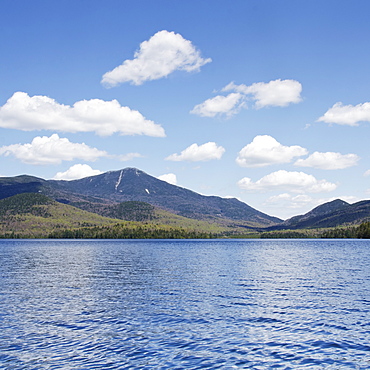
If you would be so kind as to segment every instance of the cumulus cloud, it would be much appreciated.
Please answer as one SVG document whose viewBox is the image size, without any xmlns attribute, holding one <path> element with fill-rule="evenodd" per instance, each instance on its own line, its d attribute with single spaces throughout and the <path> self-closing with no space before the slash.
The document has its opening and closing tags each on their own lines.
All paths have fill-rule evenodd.
<svg viewBox="0 0 370 370">
<path fill-rule="evenodd" d="M 292 80 L 282 80 L 278 79 L 265 83 L 261 82 L 253 84 L 249 86 L 243 84 L 237 85 L 231 82 L 220 91 L 225 92 L 234 91 L 226 96 L 219 95 L 213 98 L 207 100 L 200 104 L 196 105 L 190 113 L 205 117 L 212 117 L 223 114 L 229 116 L 239 112 L 242 107 L 246 107 L 246 100 L 254 101 L 254 107 L 258 109 L 271 106 L 285 107 L 292 103 L 298 103 L 302 100 L 301 96 L 302 86 L 298 81 Z"/>
<path fill-rule="evenodd" d="M 107 136 L 117 133 L 124 135 L 145 135 L 157 137 L 165 137 L 164 129 L 159 125 L 147 119 L 139 112 L 121 105 L 117 100 L 107 101 L 96 99 L 78 101 L 72 106 L 60 104 L 53 99 L 46 96 L 36 96 L 30 97 L 27 93 L 21 92 L 16 92 L 0 109 L 0 127 L 15 129 L 26 131 L 39 130 L 49 130 L 74 133 L 79 132 L 94 132 L 101 136 Z"/>
<path fill-rule="evenodd" d="M 63 172 L 59 172 L 52 178 L 55 180 L 72 180 L 79 179 L 91 176 L 95 176 L 100 174 L 103 173 L 99 170 L 96 170 L 92 169 L 89 165 L 85 164 L 78 164 L 71 166 L 67 171 Z"/>
<path fill-rule="evenodd" d="M 339 153 L 333 152 L 327 152 L 323 153 L 319 152 L 315 152 L 305 159 L 299 159 L 295 162 L 295 166 L 310 167 L 327 170 L 334 170 L 348 168 L 356 165 L 360 158 L 360 157 L 355 154 L 349 154 L 343 155 Z"/>
<path fill-rule="evenodd" d="M 169 174 L 164 174 L 160 176 L 158 176 L 158 180 L 159 179 L 163 181 L 164 181 L 173 185 L 177 185 L 177 179 L 176 175 L 172 173 L 167 173 Z"/>
<path fill-rule="evenodd" d="M 16 144 L 0 147 L 0 155 L 8 156 L 12 155 L 24 163 L 40 165 L 59 164 L 63 161 L 71 161 L 75 159 L 80 159 L 88 161 L 94 161 L 99 158 L 108 156 L 107 152 L 90 147 L 83 143 L 72 143 L 66 138 L 61 138 L 56 134 L 54 134 L 49 137 L 45 136 L 41 137 L 35 137 L 31 143 L 23 144 Z"/>
<path fill-rule="evenodd" d="M 246 177 L 242 179 L 238 182 L 238 186 L 242 189 L 252 191 L 265 191 L 280 190 L 291 191 L 295 193 L 312 193 L 329 192 L 336 189 L 337 185 L 326 180 L 317 180 L 314 176 L 301 172 L 289 172 L 284 170 L 280 170 L 269 174 L 254 182 L 250 178 Z"/>
<path fill-rule="evenodd" d="M 221 146 L 217 146 L 216 142 L 209 142 L 199 146 L 195 143 L 191 145 L 187 148 L 183 150 L 180 154 L 173 154 L 164 159 L 174 161 L 190 161 L 194 162 L 201 161 L 207 161 L 215 159 L 220 159 L 226 150 Z"/>
<path fill-rule="evenodd" d="M 300 95 L 302 90 L 302 86 L 297 80 L 283 80 L 279 79 L 265 83 L 261 82 L 253 84 L 249 86 L 243 84 L 237 85 L 232 82 L 222 89 L 224 91 L 235 91 L 247 95 L 252 95 L 252 99 L 255 100 L 255 106 L 257 109 L 270 106 L 278 106 L 283 107 L 293 103 L 298 103 L 302 101 L 302 99 Z"/>
<path fill-rule="evenodd" d="M 237 164 L 242 167 L 261 167 L 275 164 L 288 163 L 295 157 L 299 157 L 308 153 L 306 149 L 299 146 L 285 146 L 281 144 L 275 139 L 268 135 L 259 135 L 254 138 L 252 142 L 241 149 L 236 160 Z"/>
<path fill-rule="evenodd" d="M 214 117 L 217 115 L 222 115 L 231 116 L 237 113 L 244 104 L 243 101 L 243 95 L 239 93 L 231 93 L 230 95 L 224 96 L 219 95 L 213 98 L 211 98 L 196 106 L 189 113 L 195 114 L 202 117 Z"/>
<path fill-rule="evenodd" d="M 276 204 L 281 206 L 280 207 L 295 209 L 299 209 L 304 207 L 308 205 L 315 206 L 320 204 L 320 200 L 315 199 L 305 194 L 293 195 L 286 193 L 281 194 L 269 197 L 265 202 L 266 205 L 272 205 Z"/>
<path fill-rule="evenodd" d="M 364 174 L 364 176 L 370 176 L 370 170 L 367 170 Z"/>
<path fill-rule="evenodd" d="M 370 122 L 370 102 L 366 102 L 355 106 L 351 105 L 345 105 L 344 106 L 342 102 L 338 102 L 331 108 L 322 116 L 318 120 L 319 122 L 334 123 L 341 125 L 358 126 L 359 122 Z"/>
<path fill-rule="evenodd" d="M 182 70 L 188 72 L 199 71 L 202 66 L 212 61 L 210 58 L 203 59 L 198 51 L 189 40 L 184 39 L 181 35 L 173 32 L 163 30 L 158 32 L 148 40 L 141 43 L 139 50 L 135 52 L 133 60 L 125 60 L 123 64 L 104 74 L 102 80 L 102 84 L 108 87 L 116 86 L 121 83 L 130 82 L 134 85 L 141 85 L 146 81 L 159 79 L 167 76 L 177 70 Z"/>
</svg>

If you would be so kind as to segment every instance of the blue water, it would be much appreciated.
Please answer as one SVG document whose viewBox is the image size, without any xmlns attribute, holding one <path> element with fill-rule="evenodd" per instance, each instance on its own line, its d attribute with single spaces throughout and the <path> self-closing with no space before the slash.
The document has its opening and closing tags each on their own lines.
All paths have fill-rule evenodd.
<svg viewBox="0 0 370 370">
<path fill-rule="evenodd" d="M 314 369 L 370 369 L 370 240 L 244 240 L 178 241 L 174 240 L 138 241 L 32 241 L 2 240 L 0 247 L 0 369 Z"/>
</svg>

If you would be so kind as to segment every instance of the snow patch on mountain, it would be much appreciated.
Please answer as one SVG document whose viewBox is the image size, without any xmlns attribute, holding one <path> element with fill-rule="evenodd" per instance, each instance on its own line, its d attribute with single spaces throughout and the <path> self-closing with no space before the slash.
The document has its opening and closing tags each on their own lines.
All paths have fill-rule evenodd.
<svg viewBox="0 0 370 370">
<path fill-rule="evenodd" d="M 115 185 L 115 189 L 117 192 L 118 187 L 121 182 L 122 178 L 123 170 L 121 170 L 120 173 L 118 180 Z"/>
</svg>

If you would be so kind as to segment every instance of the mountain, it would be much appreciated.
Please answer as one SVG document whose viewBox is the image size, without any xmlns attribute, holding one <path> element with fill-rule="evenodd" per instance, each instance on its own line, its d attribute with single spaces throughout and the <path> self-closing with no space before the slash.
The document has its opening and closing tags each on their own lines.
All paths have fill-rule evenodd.
<svg viewBox="0 0 370 370">
<path fill-rule="evenodd" d="M 184 188 L 170 184 L 147 174 L 137 168 L 126 168 L 121 170 L 107 172 L 99 175 L 71 181 L 53 180 L 45 180 L 25 175 L 12 178 L 0 178 L 0 199 L 16 194 L 28 192 L 37 192 L 48 196 L 60 202 L 93 212 L 105 215 L 107 207 L 112 204 L 116 204 L 127 201 L 135 201 L 144 202 L 181 216 L 193 219 L 219 222 L 235 226 L 254 227 L 266 227 L 281 223 L 280 219 L 265 214 L 236 199 L 228 199 L 215 196 L 205 196 Z"/>
<path fill-rule="evenodd" d="M 135 168 L 127 168 L 122 170 L 109 172 L 99 175 L 71 181 L 55 181 L 53 182 L 60 190 L 92 197 L 108 199 L 114 202 L 130 201 L 134 200 L 148 203 L 182 216 L 195 219 L 227 219 L 235 221 L 242 221 L 247 222 L 249 226 L 267 226 L 281 222 L 279 218 L 272 217 L 258 211 L 244 203 L 236 199 L 227 199 L 215 196 L 205 196 L 184 188 L 173 185 L 149 175 L 142 171 Z"/>
<path fill-rule="evenodd" d="M 285 221 L 275 229 L 293 229 L 316 228 L 324 228 L 348 225 L 357 225 L 370 220 L 370 201 L 366 200 L 351 204 L 339 199 L 318 206 L 304 215 L 294 217 Z"/>
<path fill-rule="evenodd" d="M 351 204 L 339 199 L 320 205 L 304 215 L 295 216 L 285 221 L 267 215 L 254 209 L 246 204 L 235 199 L 227 199 L 214 196 L 204 196 L 184 188 L 167 183 L 134 168 L 127 168 L 119 171 L 112 171 L 95 176 L 69 181 L 46 180 L 28 175 L 0 178 L 0 234 L 12 230 L 27 231 L 34 235 L 42 228 L 49 231 L 54 228 L 77 228 L 94 225 L 109 225 L 113 222 L 130 221 L 153 225 L 178 228 L 221 235 L 243 234 L 248 229 L 264 231 L 290 230 L 328 228 L 357 225 L 370 220 L 370 199 Z"/>
</svg>

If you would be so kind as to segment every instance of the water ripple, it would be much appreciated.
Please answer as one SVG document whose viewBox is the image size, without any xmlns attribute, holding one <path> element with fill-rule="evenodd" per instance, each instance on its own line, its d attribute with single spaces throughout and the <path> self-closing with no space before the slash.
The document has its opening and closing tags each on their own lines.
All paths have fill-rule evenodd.
<svg viewBox="0 0 370 370">
<path fill-rule="evenodd" d="M 329 241 L 241 241 L 0 241 L 0 368 L 7 369 L 284 369 L 370 369 L 370 243 L 366 241 Z"/>
</svg>

